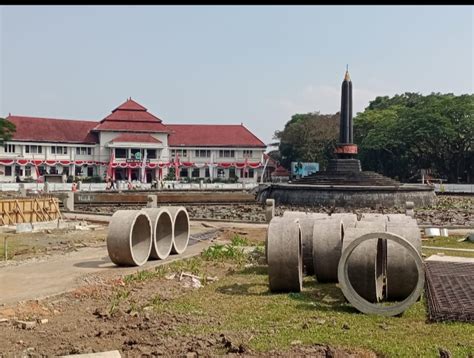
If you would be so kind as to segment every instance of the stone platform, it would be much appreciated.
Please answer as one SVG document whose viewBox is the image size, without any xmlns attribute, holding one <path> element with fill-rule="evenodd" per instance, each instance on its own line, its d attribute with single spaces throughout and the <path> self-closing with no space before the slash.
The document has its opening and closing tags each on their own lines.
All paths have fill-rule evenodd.
<svg viewBox="0 0 474 358">
<path fill-rule="evenodd" d="M 424 185 L 412 185 L 404 184 L 383 186 L 381 185 L 324 185 L 302 184 L 273 184 L 269 185 L 261 185 L 257 194 L 257 201 L 263 204 L 266 199 L 275 199 L 276 205 L 330 206 L 351 208 L 372 207 L 382 206 L 385 207 L 404 207 L 406 201 L 412 201 L 416 207 L 430 206 L 435 203 L 436 197 L 433 186 Z"/>
</svg>

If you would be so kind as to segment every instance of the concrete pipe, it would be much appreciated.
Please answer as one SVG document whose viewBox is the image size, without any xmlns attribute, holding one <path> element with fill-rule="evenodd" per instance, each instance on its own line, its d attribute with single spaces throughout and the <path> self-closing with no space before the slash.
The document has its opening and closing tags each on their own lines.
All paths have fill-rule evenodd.
<svg viewBox="0 0 474 358">
<path fill-rule="evenodd" d="M 416 226 L 417 224 L 417 220 L 408 215 L 404 214 L 388 214 L 387 217 L 389 223 L 406 222 L 410 222 L 411 225 L 415 224 Z"/>
<path fill-rule="evenodd" d="M 357 216 L 356 214 L 346 213 L 334 213 L 330 215 L 329 218 L 340 218 L 342 221 L 345 229 L 346 228 L 355 227 L 358 220 L 357 221 Z"/>
<path fill-rule="evenodd" d="M 171 253 L 175 254 L 179 254 L 183 253 L 186 249 L 188 245 L 190 233 L 190 229 L 189 216 L 187 211 L 185 207 L 168 207 L 169 212 L 173 218 L 173 243 Z"/>
<path fill-rule="evenodd" d="M 379 220 L 372 219 L 369 221 L 364 220 L 358 221 L 356 222 L 355 227 L 356 228 L 362 229 L 367 228 L 371 229 L 375 231 L 385 232 L 386 228 L 386 221 L 382 218 L 377 219 Z"/>
<path fill-rule="evenodd" d="M 418 300 L 423 289 L 424 285 L 424 271 L 422 258 L 414 246 L 402 237 L 391 233 L 379 233 L 375 232 L 366 234 L 359 237 L 354 240 L 344 248 L 338 267 L 338 277 L 340 286 L 343 293 L 346 298 L 355 308 L 364 313 L 369 314 L 376 314 L 386 316 L 394 316 L 402 313 Z M 364 243 L 380 239 L 394 242 L 399 245 L 405 248 L 409 256 L 414 260 L 417 270 L 417 281 L 416 285 L 407 298 L 390 306 L 386 305 L 371 303 L 361 296 L 353 286 L 349 277 L 351 269 L 350 266 L 351 255 Z"/>
<path fill-rule="evenodd" d="M 314 271 L 318 282 L 337 282 L 337 268 L 341 253 L 344 234 L 344 225 L 341 217 L 319 220 L 314 220 L 312 254 L 313 255 Z"/>
<path fill-rule="evenodd" d="M 416 286 L 418 278 L 418 274 L 416 264 L 412 257 L 406 254 L 405 248 L 394 242 L 388 240 L 387 245 L 387 300 L 402 300 L 407 298 Z M 421 256 L 421 234 L 415 220 L 409 219 L 408 221 L 388 222 L 386 232 L 398 235 L 402 237 L 412 244 L 416 250 Z"/>
<path fill-rule="evenodd" d="M 354 288 L 360 296 L 371 302 L 375 302 L 383 297 L 383 280 L 385 272 L 384 253 L 384 246 L 381 240 L 374 239 L 365 241 L 354 250 L 348 262 L 349 272 L 349 278 Z M 366 225 L 363 227 L 349 228 L 345 229 L 342 245 L 342 254 L 352 242 L 363 235 L 375 232 L 385 232 L 385 228 L 381 229 L 380 222 L 373 222 L 372 226 Z"/>
<path fill-rule="evenodd" d="M 150 255 L 150 259 L 166 259 L 169 255 L 171 251 L 173 243 L 173 218 L 168 209 L 163 207 L 164 208 L 147 208 L 142 210 L 149 215 L 152 223 L 153 243 Z"/>
<path fill-rule="evenodd" d="M 324 218 L 328 218 L 329 216 L 328 214 L 324 213 L 314 213 L 310 212 L 294 211 L 285 211 L 284 210 L 283 217 L 292 218 L 308 218 L 310 217 L 314 219 Z"/>
<path fill-rule="evenodd" d="M 107 248 L 110 259 L 116 264 L 120 266 L 141 266 L 148 260 L 152 246 L 152 227 L 150 218 L 147 213 L 139 210 L 118 210 L 113 215 L 110 220 L 107 238 Z"/>
<path fill-rule="evenodd" d="M 387 221 L 387 215 L 383 214 L 375 213 L 366 213 L 362 214 L 360 222 L 361 221 L 381 221 L 379 220 Z"/>
<path fill-rule="evenodd" d="M 279 217 L 274 217 L 271 221 L 268 228 L 267 249 L 267 255 L 269 282 L 270 292 L 300 292 L 302 288 L 302 273 L 303 269 L 302 258 L 302 240 L 299 219 Z"/>
</svg>

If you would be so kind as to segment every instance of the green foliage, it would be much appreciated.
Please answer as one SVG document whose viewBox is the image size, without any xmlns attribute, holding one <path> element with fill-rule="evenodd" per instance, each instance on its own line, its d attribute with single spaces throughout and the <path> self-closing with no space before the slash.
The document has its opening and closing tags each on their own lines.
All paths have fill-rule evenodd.
<svg viewBox="0 0 474 358">
<path fill-rule="evenodd" d="M 240 235 L 236 234 L 235 234 L 231 240 L 231 245 L 236 246 L 249 246 L 249 240 L 245 237 L 241 237 Z"/>
<path fill-rule="evenodd" d="M 415 93 L 405 93 L 391 98 L 387 97 L 378 97 L 370 103 L 364 112 L 358 114 L 354 119 L 354 127 L 355 141 L 359 147 L 359 156 L 364 169 L 376 171 L 388 176 L 394 177 L 402 181 L 413 181 L 420 177 L 420 169 L 430 169 L 434 177 L 447 179 L 451 182 L 466 181 L 470 178 L 474 180 L 474 118 L 474 95 L 466 95 L 456 96 L 452 94 L 443 94 L 435 93 L 425 96 Z"/>
<path fill-rule="evenodd" d="M 0 118 L 0 144 L 11 139 L 16 130 L 16 126 L 11 122 L 4 118 Z"/>
<path fill-rule="evenodd" d="M 100 176 L 93 176 L 91 177 L 86 177 L 83 179 L 82 180 L 83 183 L 100 183 L 104 182 L 104 179 Z"/>
<path fill-rule="evenodd" d="M 224 245 L 220 244 L 216 244 L 211 246 L 203 251 L 201 255 L 205 260 L 210 261 L 224 261 L 228 260 L 237 261 L 242 261 L 245 259 L 245 255 L 242 249 L 235 246 L 231 244 Z"/>
<path fill-rule="evenodd" d="M 292 161 L 315 162 L 319 162 L 322 169 L 327 165 L 328 160 L 334 157 L 334 149 L 338 138 L 339 128 L 339 114 L 325 115 L 318 112 L 303 114 L 295 114 L 286 124 L 283 131 L 276 131 L 274 137 L 280 140 L 278 155 L 282 165 L 289 170 Z"/>
</svg>

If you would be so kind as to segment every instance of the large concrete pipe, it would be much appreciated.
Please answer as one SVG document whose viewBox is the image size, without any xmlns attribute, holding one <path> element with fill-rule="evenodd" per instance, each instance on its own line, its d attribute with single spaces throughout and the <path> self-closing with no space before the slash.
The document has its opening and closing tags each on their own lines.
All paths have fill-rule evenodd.
<svg viewBox="0 0 474 358">
<path fill-rule="evenodd" d="M 299 219 L 295 218 L 275 217 L 271 221 L 268 228 L 267 245 L 267 254 L 268 270 L 270 291 L 275 292 L 300 292 L 302 288 L 302 273 L 303 269 L 302 258 L 302 240 Z"/>
<path fill-rule="evenodd" d="M 304 272 L 308 275 L 314 275 L 313 250 L 313 227 L 315 220 L 324 219 L 329 218 L 329 215 L 325 213 L 309 213 L 298 211 L 286 211 L 283 213 L 283 217 L 288 218 L 296 218 L 300 219 L 300 224 L 302 240 L 303 258 L 303 268 Z"/>
<path fill-rule="evenodd" d="M 416 264 L 412 257 L 406 254 L 406 249 L 395 242 L 389 241 L 387 244 L 387 300 L 402 300 L 408 297 L 416 286 L 418 278 L 418 274 Z M 408 217 L 405 221 L 395 221 L 387 223 L 387 232 L 401 236 L 413 245 L 417 252 L 421 255 L 421 237 L 420 230 L 415 220 Z"/>
<path fill-rule="evenodd" d="M 313 233 L 312 237 L 313 239 L 312 251 L 314 267 L 314 271 L 318 282 L 337 282 L 337 268 L 341 253 L 344 234 L 344 225 L 341 217 L 331 217 L 327 219 L 314 220 Z"/>
<path fill-rule="evenodd" d="M 310 217 L 314 219 L 319 218 L 325 218 L 329 217 L 329 215 L 325 213 L 301 212 L 303 211 L 284 211 L 283 216 L 283 217 L 294 218 L 308 218 Z"/>
<path fill-rule="evenodd" d="M 383 297 L 383 282 L 380 281 L 384 274 L 384 262 L 377 261 L 377 257 L 382 258 L 384 249 L 382 242 L 377 239 L 366 240 L 357 247 L 352 254 L 348 262 L 349 271 L 348 276 L 352 285 L 359 295 L 371 302 L 375 302 Z M 344 230 L 344 237 L 342 245 L 342 254 L 352 242 L 363 235 L 375 232 L 385 232 L 385 226 L 378 222 L 372 222 L 371 225 L 365 224 L 364 227 L 348 228 Z"/>
<path fill-rule="evenodd" d="M 150 259 L 166 259 L 169 255 L 171 251 L 173 243 L 173 218 L 170 212 L 167 208 L 164 207 L 160 208 L 147 208 L 143 209 L 150 217 L 152 224 L 152 229 L 153 243 L 150 255 Z"/>
<path fill-rule="evenodd" d="M 141 266 L 148 260 L 152 246 L 152 228 L 151 221 L 147 213 L 139 210 L 118 210 L 113 215 L 110 220 L 107 238 L 107 248 L 110 259 L 116 264 L 122 266 Z"/>
<path fill-rule="evenodd" d="M 382 220 L 387 221 L 387 215 L 383 214 L 375 213 L 363 213 L 361 217 L 361 221 L 378 221 Z"/>
<path fill-rule="evenodd" d="M 357 216 L 356 214 L 348 213 L 334 213 L 330 215 L 330 218 L 340 218 L 342 221 L 345 228 L 355 227 L 358 220 L 357 221 Z"/>
<path fill-rule="evenodd" d="M 168 209 L 173 218 L 173 245 L 170 253 L 179 254 L 183 253 L 186 249 L 188 245 L 190 233 L 190 229 L 189 216 L 186 208 L 182 207 L 168 207 Z"/>
<path fill-rule="evenodd" d="M 344 248 L 342 254 L 338 267 L 338 278 L 341 289 L 346 298 L 355 308 L 364 313 L 369 314 L 376 314 L 386 316 L 394 316 L 402 313 L 418 300 L 423 289 L 424 283 L 424 275 L 423 262 L 419 253 L 413 245 L 402 237 L 398 235 L 386 232 L 377 233 L 373 232 L 361 236 L 351 241 L 351 243 Z M 392 305 L 385 305 L 370 302 L 358 293 L 354 286 L 353 282 L 350 278 L 352 254 L 364 243 L 373 241 L 384 240 L 391 241 L 403 247 L 415 263 L 417 271 L 417 283 L 407 298 Z"/>
</svg>

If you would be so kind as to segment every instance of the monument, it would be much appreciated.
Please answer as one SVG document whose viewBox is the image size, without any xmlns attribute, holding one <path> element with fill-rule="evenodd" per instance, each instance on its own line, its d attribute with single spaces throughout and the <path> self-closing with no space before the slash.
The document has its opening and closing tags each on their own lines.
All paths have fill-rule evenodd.
<svg viewBox="0 0 474 358">
<path fill-rule="evenodd" d="M 404 206 L 405 202 L 410 201 L 417 207 L 431 205 L 435 199 L 434 187 L 428 185 L 404 184 L 375 172 L 367 171 L 362 171 L 360 162 L 356 157 L 359 148 L 353 143 L 352 88 L 352 82 L 348 70 L 346 70 L 341 90 L 341 101 L 339 141 L 335 150 L 336 158 L 329 161 L 326 170 L 317 172 L 286 184 L 260 185 L 257 195 L 257 200 L 262 203 L 269 198 L 275 199 L 276 204 L 323 206 L 340 206 L 349 207 Z"/>
</svg>

